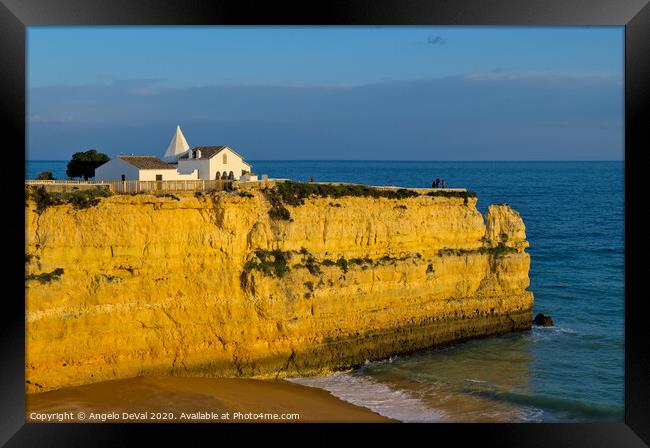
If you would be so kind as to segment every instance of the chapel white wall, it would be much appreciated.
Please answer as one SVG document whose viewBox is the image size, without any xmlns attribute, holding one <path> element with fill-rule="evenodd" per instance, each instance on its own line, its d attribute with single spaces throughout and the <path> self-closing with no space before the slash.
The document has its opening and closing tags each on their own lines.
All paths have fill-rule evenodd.
<svg viewBox="0 0 650 448">
<path fill-rule="evenodd" d="M 235 179 L 239 179 L 243 172 L 244 171 L 250 171 L 251 169 L 248 165 L 244 163 L 243 159 L 229 148 L 226 148 L 218 154 L 210 159 L 210 173 L 213 179 L 216 177 L 216 173 L 219 172 L 221 177 L 224 171 L 228 172 L 232 171 Z M 223 155 L 225 152 L 227 159 L 226 165 L 223 162 Z"/>
<path fill-rule="evenodd" d="M 126 180 L 139 180 L 139 173 L 136 167 L 118 158 L 114 158 L 95 169 L 95 180 L 121 180 L 121 176 L 124 175 Z"/>
<path fill-rule="evenodd" d="M 178 169 L 179 173 L 185 174 L 197 170 L 197 178 L 206 180 L 211 179 L 210 174 L 211 174 L 210 167 L 210 160 L 204 159 L 181 159 L 178 163 Z"/>
<path fill-rule="evenodd" d="M 151 169 L 144 169 L 140 170 L 140 174 L 139 180 L 146 181 L 156 181 L 156 175 L 162 175 L 162 180 L 195 180 L 199 179 L 198 171 L 192 171 L 191 173 L 183 174 L 179 173 L 176 169 L 165 169 L 161 170 Z"/>
</svg>

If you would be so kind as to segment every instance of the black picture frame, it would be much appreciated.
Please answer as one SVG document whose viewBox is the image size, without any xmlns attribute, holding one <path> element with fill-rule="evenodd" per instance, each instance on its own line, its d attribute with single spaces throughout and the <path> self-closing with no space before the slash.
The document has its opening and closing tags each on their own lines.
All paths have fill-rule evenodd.
<svg viewBox="0 0 650 448">
<path fill-rule="evenodd" d="M 469 25 L 625 25 L 625 282 L 625 423 L 587 424 L 504 424 L 362 425 L 353 427 L 375 437 L 417 432 L 417 436 L 435 443 L 452 440 L 455 446 L 471 439 L 476 443 L 506 446 L 576 446 L 605 447 L 644 446 L 650 442 L 650 348 L 644 303 L 648 299 L 639 292 L 641 262 L 635 263 L 644 247 L 638 228 L 644 207 L 640 182 L 641 158 L 648 147 L 648 118 L 650 66 L 650 6 L 646 0 L 467 0 L 445 1 L 406 0 L 357 0 L 321 2 L 257 2 L 230 0 L 157 1 L 153 0 L 0 0 L 0 82 L 3 138 L 6 167 L 12 167 L 26 148 L 25 106 L 26 90 L 26 27 L 43 25 Z M 10 220 L 4 237 L 6 266 L 3 273 L 10 292 L 4 295 L 1 332 L 2 354 L 0 413 L 0 443 L 10 446 L 112 446 L 129 444 L 133 435 L 169 438 L 173 431 L 191 431 L 191 438 L 210 437 L 214 443 L 234 443 L 233 439 L 222 439 L 224 432 L 254 435 L 259 428 L 271 437 L 280 430 L 301 431 L 294 441 L 338 439 L 331 425 L 254 425 L 208 425 L 26 424 L 24 417 L 24 346 L 25 342 L 24 287 L 19 263 L 24 247 L 24 170 L 5 171 L 5 198 L 11 198 Z"/>
</svg>

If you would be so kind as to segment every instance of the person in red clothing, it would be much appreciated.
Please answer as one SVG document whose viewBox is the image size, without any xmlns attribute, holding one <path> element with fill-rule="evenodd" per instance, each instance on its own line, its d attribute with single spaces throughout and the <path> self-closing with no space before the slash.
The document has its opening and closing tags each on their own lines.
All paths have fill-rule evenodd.
<svg viewBox="0 0 650 448">
<path fill-rule="evenodd" d="M 441 181 L 441 188 L 445 188 L 445 182 L 443 178 Z"/>
</svg>

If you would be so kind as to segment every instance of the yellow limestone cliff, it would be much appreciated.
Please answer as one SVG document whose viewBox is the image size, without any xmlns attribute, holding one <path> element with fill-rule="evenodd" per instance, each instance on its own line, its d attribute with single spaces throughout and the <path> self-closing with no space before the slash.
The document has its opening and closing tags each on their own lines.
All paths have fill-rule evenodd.
<svg viewBox="0 0 650 448">
<path fill-rule="evenodd" d="M 506 205 L 490 206 L 485 219 L 476 208 L 476 199 L 421 196 L 402 199 L 355 197 L 311 197 L 300 206 L 287 206 L 291 220 L 271 219 L 267 197 L 259 191 L 251 194 L 224 192 L 200 196 L 157 197 L 150 195 L 122 195 L 105 198 L 96 206 L 78 210 L 68 204 L 48 207 L 38 215 L 31 199 L 26 205 L 26 378 L 27 392 L 38 392 L 69 386 L 147 374 L 273 377 L 322 374 L 398 354 L 470 338 L 530 328 L 533 296 L 528 290 L 529 258 L 524 224 L 518 213 Z M 55 272 L 62 274 L 41 282 L 39 275 Z"/>
</svg>

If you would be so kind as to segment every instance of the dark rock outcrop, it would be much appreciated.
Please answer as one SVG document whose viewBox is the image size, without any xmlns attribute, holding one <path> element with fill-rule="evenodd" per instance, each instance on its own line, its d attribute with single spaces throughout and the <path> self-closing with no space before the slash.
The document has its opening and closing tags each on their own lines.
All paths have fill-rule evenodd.
<svg viewBox="0 0 650 448">
<path fill-rule="evenodd" d="M 538 313 L 535 317 L 533 321 L 534 325 L 547 327 L 552 326 L 554 325 L 551 317 L 543 314 L 542 313 Z"/>
</svg>

